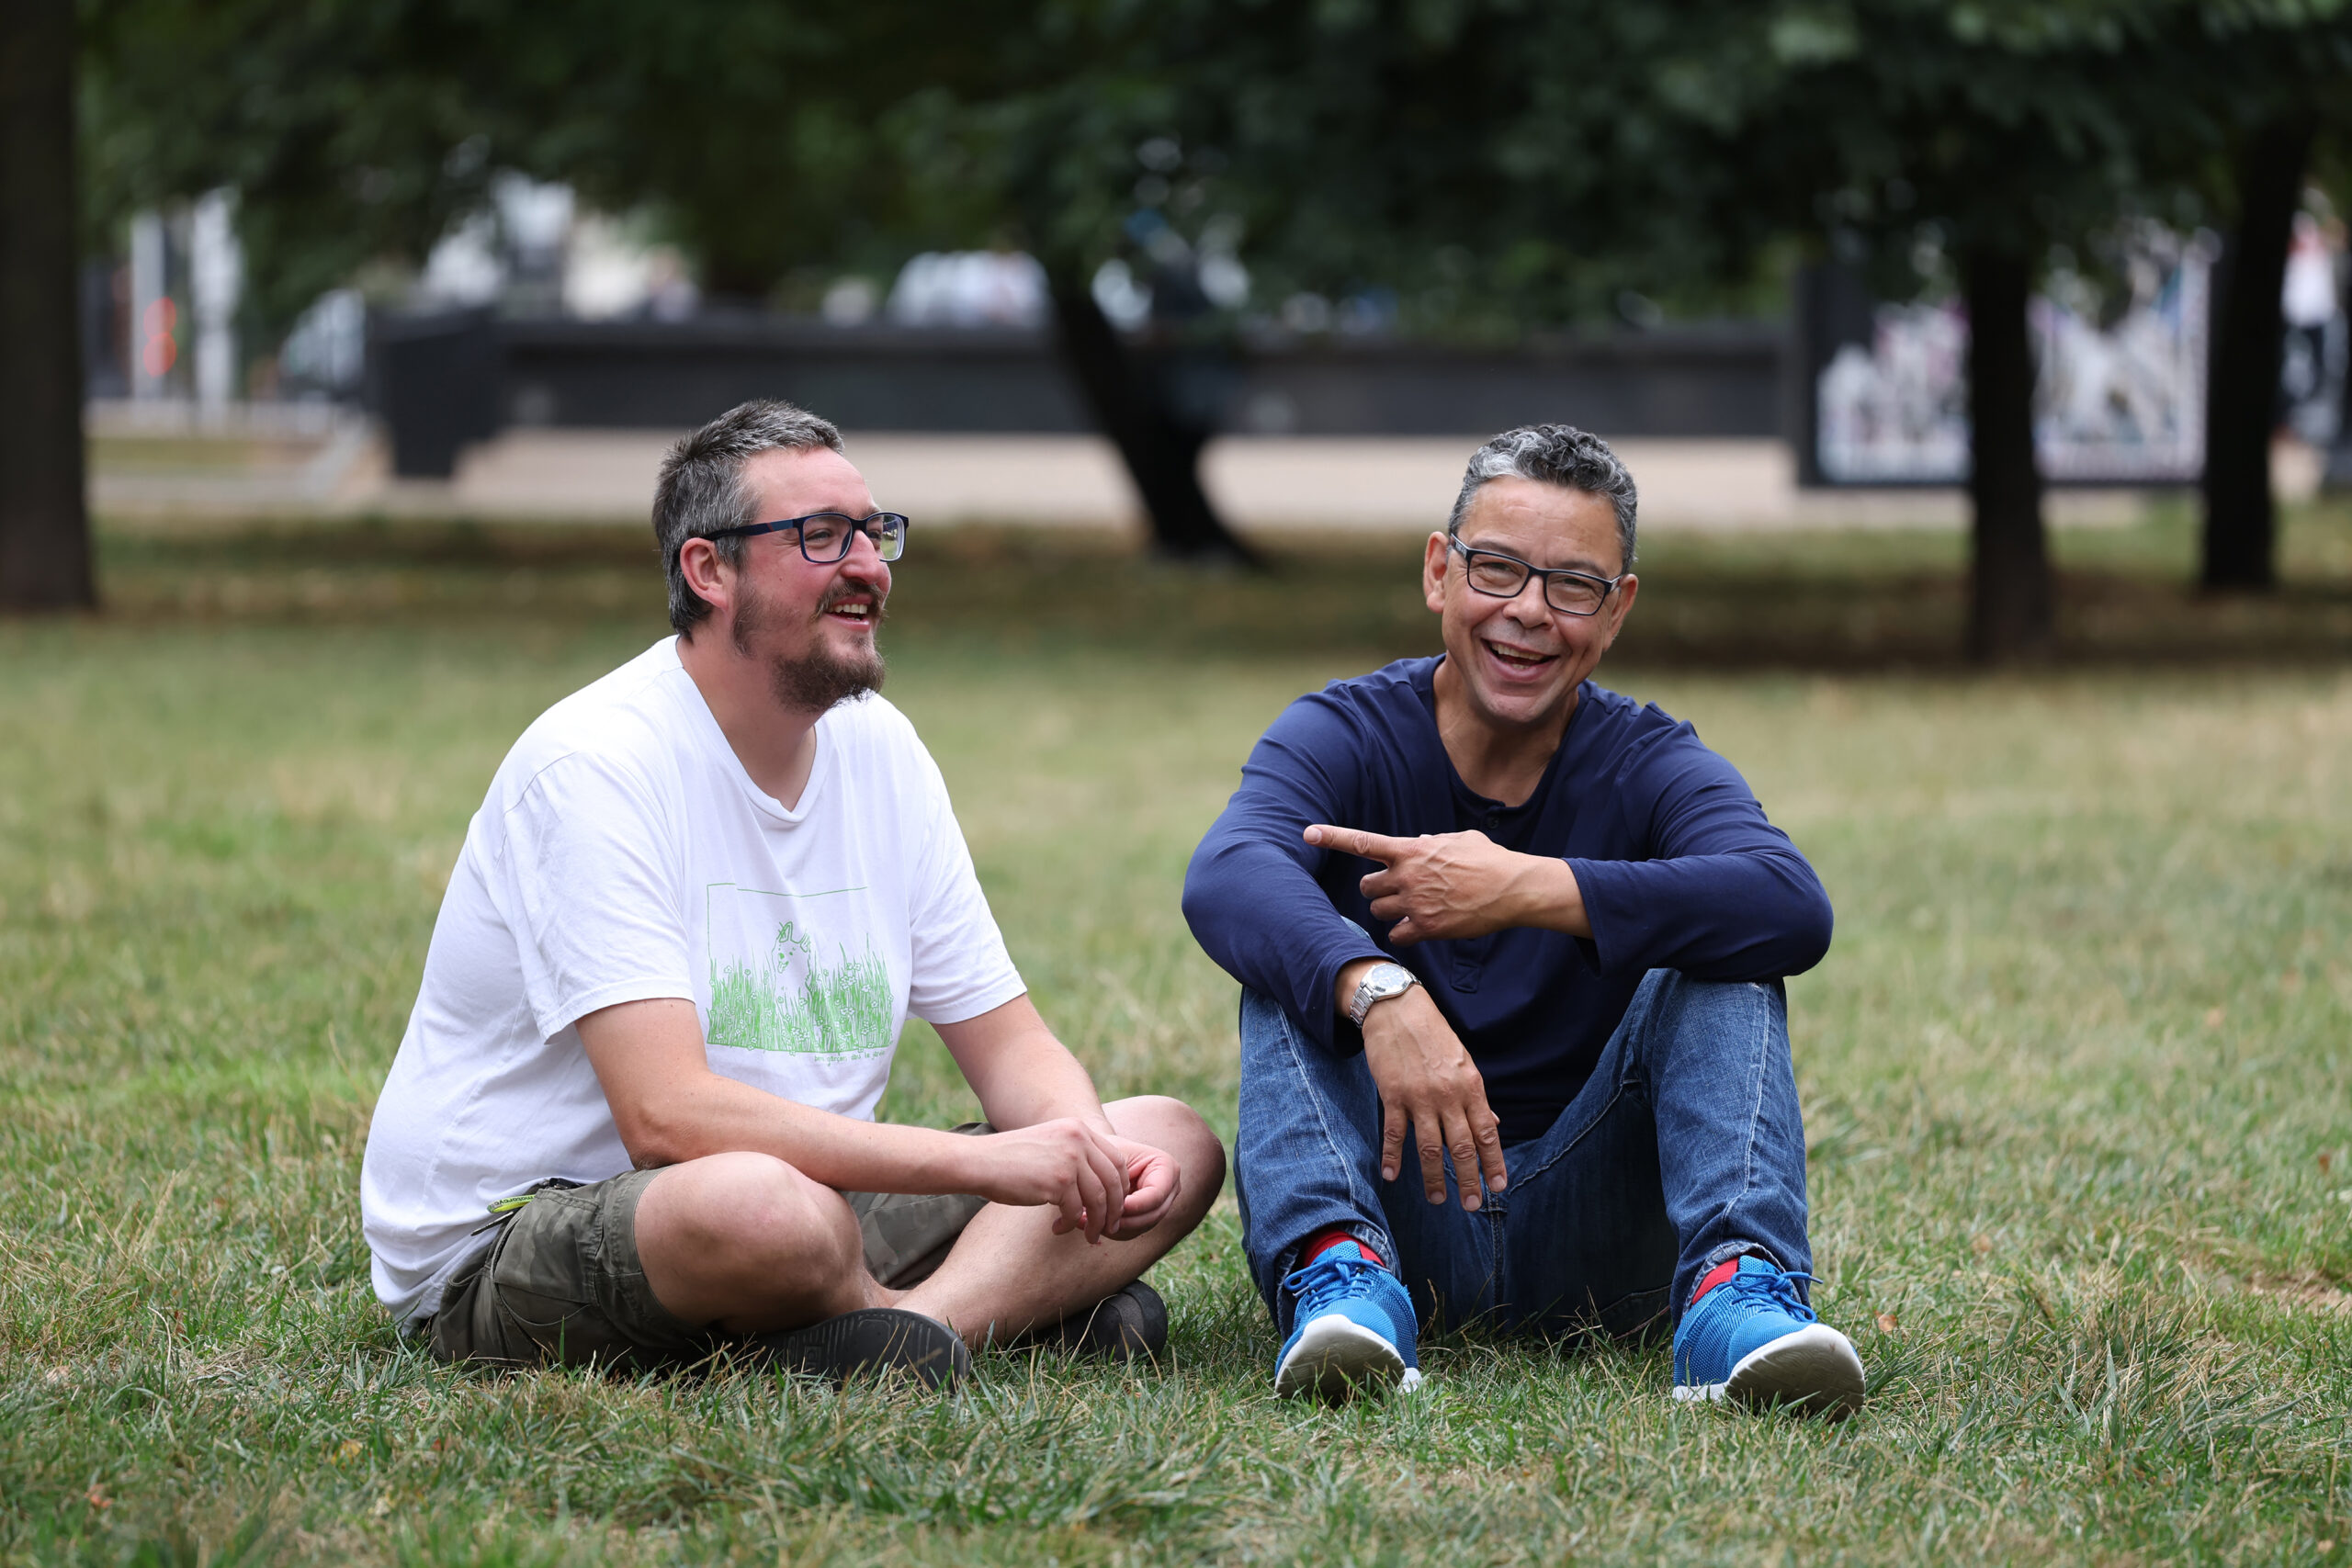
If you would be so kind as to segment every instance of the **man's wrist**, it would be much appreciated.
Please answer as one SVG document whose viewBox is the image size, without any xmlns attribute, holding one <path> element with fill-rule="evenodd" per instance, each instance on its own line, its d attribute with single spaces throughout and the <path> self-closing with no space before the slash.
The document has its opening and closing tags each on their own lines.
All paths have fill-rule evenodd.
<svg viewBox="0 0 2352 1568">
<path fill-rule="evenodd" d="M 1332 1006 L 1336 1017 L 1344 1020 L 1354 993 L 1363 976 L 1379 964 L 1390 961 L 1383 957 L 1368 957 L 1350 961 L 1341 966 L 1335 976 L 1332 992 Z"/>
<path fill-rule="evenodd" d="M 1580 937 L 1589 937 L 1590 930 L 1578 882 L 1566 859 L 1526 854 L 1520 876 L 1514 877 L 1508 925 L 1551 930 Z"/>
<path fill-rule="evenodd" d="M 924 1129 L 932 1145 L 922 1177 L 928 1190 L 972 1192 L 980 1187 L 990 1155 L 988 1137 L 965 1134 L 940 1129 Z"/>
<path fill-rule="evenodd" d="M 1350 998 L 1345 1014 L 1351 1023 L 1362 1029 L 1373 1009 L 1385 1002 L 1402 997 L 1419 984 L 1418 976 L 1401 964 L 1385 960 L 1363 967 L 1357 984 Z"/>
</svg>

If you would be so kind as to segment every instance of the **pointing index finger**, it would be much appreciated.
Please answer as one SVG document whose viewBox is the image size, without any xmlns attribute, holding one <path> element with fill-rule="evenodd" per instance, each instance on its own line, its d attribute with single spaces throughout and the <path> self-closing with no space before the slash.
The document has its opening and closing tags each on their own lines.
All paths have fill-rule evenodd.
<svg viewBox="0 0 2352 1568">
<path fill-rule="evenodd" d="M 1356 829 L 1325 824 L 1313 824 L 1305 829 L 1306 841 L 1317 847 L 1334 850 L 1385 863 L 1393 863 L 1398 856 L 1404 840 Z"/>
</svg>

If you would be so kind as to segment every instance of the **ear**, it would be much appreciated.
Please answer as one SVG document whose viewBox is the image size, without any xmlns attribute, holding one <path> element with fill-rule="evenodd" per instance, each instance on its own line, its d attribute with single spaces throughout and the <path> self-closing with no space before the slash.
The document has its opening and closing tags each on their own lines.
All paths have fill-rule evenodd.
<svg viewBox="0 0 2352 1568">
<path fill-rule="evenodd" d="M 1607 637 L 1609 644 L 1613 644 L 1633 605 L 1638 591 L 1639 581 L 1637 576 L 1628 573 L 1621 578 L 1607 610 L 1608 623 Z"/>
<path fill-rule="evenodd" d="M 695 536 L 685 541 L 680 550 L 679 564 L 682 576 L 695 594 L 712 607 L 714 622 L 731 615 L 736 571 L 720 558 L 713 541 Z"/>
<path fill-rule="evenodd" d="M 1426 607 L 1433 614 L 1443 614 L 1445 581 L 1450 563 L 1449 536 L 1443 531 L 1431 533 L 1426 543 L 1422 574 L 1422 581 Z"/>
</svg>

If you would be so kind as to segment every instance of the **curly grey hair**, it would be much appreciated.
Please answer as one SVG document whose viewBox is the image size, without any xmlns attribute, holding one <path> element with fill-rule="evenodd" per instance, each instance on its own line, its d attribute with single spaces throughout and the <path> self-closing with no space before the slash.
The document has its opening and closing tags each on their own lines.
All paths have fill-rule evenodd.
<svg viewBox="0 0 2352 1568">
<path fill-rule="evenodd" d="M 767 450 L 842 449 L 841 435 L 833 423 L 781 400 L 752 400 L 738 405 L 676 443 L 664 457 L 653 502 L 651 522 L 667 576 L 669 617 L 673 629 L 687 636 L 712 610 L 685 581 L 679 562 L 685 540 L 762 520 L 753 516 L 754 498 L 741 481 L 747 459 Z M 720 560 L 739 568 L 746 540 L 737 536 L 712 541 Z"/>
<path fill-rule="evenodd" d="M 1611 449 L 1600 438 L 1570 425 L 1552 423 L 1519 427 L 1493 437 L 1473 454 L 1448 522 L 1448 535 L 1458 535 L 1476 491 L 1489 480 L 1505 477 L 1519 477 L 1588 492 L 1607 499 L 1615 513 L 1623 570 L 1630 570 L 1635 560 L 1637 491 L 1633 478 Z"/>
</svg>

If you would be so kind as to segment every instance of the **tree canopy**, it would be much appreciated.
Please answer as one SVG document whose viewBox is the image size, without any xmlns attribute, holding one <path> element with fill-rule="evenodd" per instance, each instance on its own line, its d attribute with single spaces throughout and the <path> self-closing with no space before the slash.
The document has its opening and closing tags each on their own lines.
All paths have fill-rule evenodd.
<svg viewBox="0 0 2352 1568">
<path fill-rule="evenodd" d="M 1204 430 L 1171 403 L 1154 365 L 1185 345 L 1122 346 L 1083 287 L 1102 259 L 1140 247 L 1239 246 L 1266 295 L 1386 290 L 1409 328 L 1493 335 L 1604 315 L 1625 289 L 1697 308 L 1750 301 L 1779 263 L 1831 248 L 1867 257 L 1898 288 L 1923 234 L 1954 258 L 1992 359 L 1977 367 L 1979 546 L 1979 647 L 1994 656 L 2046 643 L 2050 621 L 2021 323 L 2026 288 L 2052 241 L 2083 248 L 2133 215 L 2187 222 L 2235 216 L 2250 145 L 2342 130 L 2352 76 L 2348 0 L 879 0 L 848 8 L 789 0 L 587 0 L 560 11 L 494 0 L 85 0 L 83 128 L 91 231 L 158 197 L 236 186 L 263 317 L 272 325 L 369 257 L 418 257 L 503 167 L 571 182 L 600 206 L 658 211 L 720 295 L 760 296 L 797 269 L 882 268 L 918 247 L 1012 240 L 1045 260 L 1074 367 L 1176 548 L 1233 548 L 1190 474 Z"/>
</svg>

